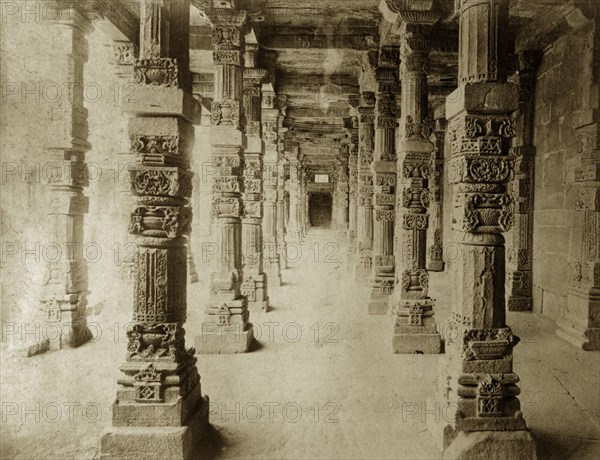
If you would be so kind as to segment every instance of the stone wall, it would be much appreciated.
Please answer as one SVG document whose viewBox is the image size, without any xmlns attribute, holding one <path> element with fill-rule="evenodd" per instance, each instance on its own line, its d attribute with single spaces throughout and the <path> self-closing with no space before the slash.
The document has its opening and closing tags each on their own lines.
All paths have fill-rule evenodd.
<svg viewBox="0 0 600 460">
<path fill-rule="evenodd" d="M 535 143 L 537 148 L 536 158 L 534 222 L 533 285 L 534 311 L 543 313 L 556 320 L 563 319 L 567 306 L 567 296 L 571 274 L 569 270 L 570 261 L 580 260 L 584 225 L 583 214 L 575 209 L 578 195 L 575 185 L 575 169 L 581 166 L 581 152 L 576 143 L 575 128 L 582 124 L 580 120 L 583 114 L 597 104 L 597 95 L 589 94 L 593 84 L 593 67 L 594 25 L 591 20 L 585 25 L 560 37 L 550 46 L 545 49 L 537 80 L 536 101 Z"/>
</svg>

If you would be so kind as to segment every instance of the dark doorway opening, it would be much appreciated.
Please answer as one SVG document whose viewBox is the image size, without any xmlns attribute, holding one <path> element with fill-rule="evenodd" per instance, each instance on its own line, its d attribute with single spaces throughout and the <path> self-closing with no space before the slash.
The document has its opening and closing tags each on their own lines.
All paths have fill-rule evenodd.
<svg viewBox="0 0 600 460">
<path fill-rule="evenodd" d="M 330 193 L 311 193 L 309 200 L 309 210 L 310 224 L 312 227 L 329 228 L 331 227 L 332 215 L 332 197 Z"/>
</svg>

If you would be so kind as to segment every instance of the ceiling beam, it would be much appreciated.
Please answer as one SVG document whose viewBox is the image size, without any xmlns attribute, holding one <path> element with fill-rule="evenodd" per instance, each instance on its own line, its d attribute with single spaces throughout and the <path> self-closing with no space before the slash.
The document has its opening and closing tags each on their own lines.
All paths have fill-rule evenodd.
<svg viewBox="0 0 600 460">
<path fill-rule="evenodd" d="M 294 28 L 276 29 L 275 33 L 269 34 L 265 34 L 261 37 L 261 41 L 267 49 L 275 50 L 288 49 L 327 49 L 325 48 L 364 50 L 377 49 L 379 40 L 377 28 L 373 27 L 360 30 L 343 31 L 338 30 L 324 31 L 312 28 L 300 27 L 292 27 Z"/>
</svg>

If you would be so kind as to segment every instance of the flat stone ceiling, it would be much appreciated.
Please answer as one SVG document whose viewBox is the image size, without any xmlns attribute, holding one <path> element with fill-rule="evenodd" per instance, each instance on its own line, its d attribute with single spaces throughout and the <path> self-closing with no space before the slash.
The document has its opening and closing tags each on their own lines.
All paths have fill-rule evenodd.
<svg viewBox="0 0 600 460">
<path fill-rule="evenodd" d="M 319 148 L 311 139 L 311 124 L 314 124 L 313 139 L 318 143 L 324 140 L 319 137 L 328 126 L 334 131 L 341 132 L 341 121 L 349 115 L 348 96 L 360 92 L 359 78 L 366 61 L 366 52 L 377 50 L 380 43 L 398 46 L 399 42 L 392 26 L 382 27 L 382 16 L 379 10 L 380 0 L 236 0 L 236 7 L 248 11 L 253 31 L 262 49 L 275 53 L 275 88 L 278 94 L 287 99 L 287 115 L 292 127 L 294 119 L 302 123 L 302 133 L 297 139 L 305 145 L 305 153 L 313 155 L 322 155 L 328 148 Z M 443 97 L 456 87 L 458 60 L 458 26 L 454 12 L 454 0 L 435 0 L 442 14 L 442 18 L 432 31 L 432 45 L 429 81 L 432 99 Z M 530 33 L 537 40 L 538 24 L 544 25 L 543 18 L 560 21 L 569 2 L 583 3 L 587 0 L 510 0 L 511 29 L 505 32 L 511 35 Z M 202 97 L 212 97 L 212 53 L 211 26 L 199 10 L 192 6 L 190 41 L 191 45 L 190 64 L 192 71 L 197 74 L 196 81 L 202 81 Z M 139 17 L 139 9 L 135 0 L 120 0 L 131 14 Z M 293 129 L 289 135 L 296 136 Z"/>
</svg>

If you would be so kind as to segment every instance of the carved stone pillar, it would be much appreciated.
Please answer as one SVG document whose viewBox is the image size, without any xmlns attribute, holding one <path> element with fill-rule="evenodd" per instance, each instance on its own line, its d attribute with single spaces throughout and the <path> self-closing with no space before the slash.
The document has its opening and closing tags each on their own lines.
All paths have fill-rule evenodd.
<svg viewBox="0 0 600 460">
<path fill-rule="evenodd" d="M 135 237 L 128 232 L 127 223 L 130 217 L 131 210 L 135 204 L 135 199 L 132 195 L 128 167 L 135 162 L 135 152 L 136 146 L 130 144 L 125 128 L 116 140 L 122 147 L 117 153 L 116 164 L 118 168 L 116 190 L 117 197 L 116 218 L 123 223 L 122 228 L 119 233 L 119 257 L 117 263 L 120 279 L 127 283 L 134 278 L 135 263 L 132 256 Z M 120 90 L 128 92 L 135 88 L 133 80 L 133 71 L 135 62 L 139 55 L 137 45 L 131 42 L 113 41 L 110 47 L 112 52 L 110 62 L 113 66 L 115 74 L 118 78 L 119 84 L 123 85 Z M 121 108 L 121 100 L 118 104 Z"/>
<path fill-rule="evenodd" d="M 395 225 L 396 163 L 395 142 L 396 130 L 395 105 L 395 95 L 397 87 L 398 50 L 393 48 L 383 48 L 380 52 L 379 63 L 381 67 L 376 70 L 377 88 L 375 112 L 375 133 L 374 160 L 371 164 L 371 170 L 373 174 L 374 192 L 373 200 L 374 208 L 373 263 L 371 275 L 371 297 L 368 309 L 369 314 L 378 315 L 383 315 L 387 313 L 395 279 L 394 235 Z"/>
<path fill-rule="evenodd" d="M 187 56 L 189 45 L 186 40 L 189 23 L 189 0 L 173 0 L 166 6 L 147 0 L 140 2 L 141 14 L 140 59 L 135 62 L 134 80 L 138 86 L 135 99 L 123 106 L 132 116 L 129 121 L 129 137 L 137 161 L 130 169 L 131 189 L 136 201 L 128 230 L 137 236 L 137 242 L 133 316 L 127 333 L 128 343 L 125 363 L 121 367 L 122 372 L 112 413 L 112 426 L 105 431 L 101 443 L 101 457 L 109 460 L 130 459 L 133 451 L 140 458 L 156 458 L 191 459 L 197 457 L 199 442 L 208 423 L 208 401 L 202 396 L 194 349 L 186 349 L 184 325 L 187 311 L 187 290 L 186 237 L 191 227 L 191 210 L 189 204 L 192 188 L 192 174 L 189 167 L 189 156 L 194 140 L 193 122 L 197 119 L 198 106 L 191 94 Z M 174 46 L 176 37 L 181 40 Z"/>
<path fill-rule="evenodd" d="M 426 267 L 428 271 L 440 272 L 444 270 L 443 249 L 443 191 L 444 157 L 446 128 L 447 124 L 445 118 L 441 117 L 435 120 L 435 126 L 431 138 L 434 145 L 434 149 L 429 180 L 430 200 L 430 216 L 427 237 L 428 246 L 427 251 Z"/>
<path fill-rule="evenodd" d="M 394 333 L 392 341 L 392 350 L 397 353 L 439 353 L 441 349 L 441 338 L 434 319 L 434 301 L 428 296 L 429 274 L 426 268 L 426 235 L 429 219 L 427 211 L 430 201 L 429 180 L 431 173 L 431 160 L 434 147 L 430 140 L 431 130 L 428 120 L 428 94 L 427 79 L 429 43 L 429 27 L 437 20 L 437 15 L 425 12 L 406 14 L 401 10 L 400 15 L 404 22 L 401 31 L 401 57 L 400 78 L 402 83 L 401 130 L 401 140 L 398 146 L 398 162 L 399 194 L 398 213 L 400 236 L 399 256 L 394 311 Z"/>
<path fill-rule="evenodd" d="M 450 322 L 446 334 L 447 372 L 440 380 L 440 390 L 447 406 L 457 416 L 443 424 L 445 458 L 473 458 L 492 451 L 497 458 L 535 458 L 535 445 L 520 411 L 518 377 L 513 371 L 513 348 L 518 341 L 505 321 L 505 250 L 503 233 L 511 227 L 514 219 L 514 205 L 507 191 L 507 184 L 513 173 L 514 163 L 509 153 L 511 140 L 516 134 L 512 114 L 518 107 L 518 86 L 506 82 L 507 50 L 503 41 L 508 23 L 508 0 L 463 0 L 460 4 L 459 88 L 447 98 L 448 137 L 452 158 L 447 167 L 449 180 L 453 185 L 453 239 L 457 247 L 458 258 L 450 264 L 454 285 Z"/>
<path fill-rule="evenodd" d="M 358 182 L 358 117 L 351 117 L 352 127 L 348 130 L 349 134 L 349 195 L 349 218 L 348 241 L 348 253 L 350 257 L 349 264 L 353 263 L 353 259 L 357 251 L 356 239 L 357 227 Z"/>
<path fill-rule="evenodd" d="M 600 351 L 600 190 L 600 122 L 587 123 L 576 128 L 576 144 L 581 155 L 581 167 L 575 170 L 575 180 L 579 195 L 575 208 L 583 214 L 583 230 L 580 257 L 570 260 L 570 287 L 567 297 L 567 308 L 564 319 L 557 321 L 557 335 L 587 351 Z"/>
<path fill-rule="evenodd" d="M 287 160 L 283 157 L 283 153 L 280 149 L 279 154 L 279 159 L 277 165 L 277 245 L 280 262 L 280 268 L 282 270 L 287 268 L 287 244 L 285 238 L 286 234 L 285 217 L 285 180 L 286 176 L 285 172 L 285 168 Z M 283 146 L 282 138 L 284 134 L 280 131 L 278 136 L 279 140 L 279 146 Z"/>
<path fill-rule="evenodd" d="M 300 212 L 300 163 L 298 160 L 298 145 L 294 145 L 294 150 L 289 154 L 290 168 L 289 206 L 288 238 L 292 241 L 291 242 L 299 244 L 301 240 L 300 228 L 299 223 L 301 219 Z"/>
<path fill-rule="evenodd" d="M 84 194 L 88 176 L 85 155 L 91 148 L 88 139 L 88 112 L 84 105 L 84 66 L 88 58 L 87 36 L 93 29 L 84 11 L 75 6 L 62 8 L 53 4 L 57 9 L 55 13 L 59 20 L 53 22 L 50 33 L 54 37 L 51 56 L 47 56 L 54 64 L 56 80 L 69 85 L 72 89 L 72 98 L 69 102 L 52 108 L 52 120 L 48 132 L 52 134 L 47 140 L 48 157 L 46 161 L 57 169 L 57 174 L 51 174 L 47 183 L 48 213 L 50 220 L 50 243 L 55 246 L 58 257 L 51 256 L 52 262 L 47 262 L 43 284 L 41 306 L 47 326 L 60 331 L 48 346 L 53 349 L 79 346 L 92 338 L 86 320 L 86 313 L 88 290 L 87 264 L 83 256 L 84 240 L 84 216 L 88 211 L 88 199 Z"/>
<path fill-rule="evenodd" d="M 219 247 L 219 255 L 215 272 L 211 276 L 210 301 L 205 313 L 201 336 L 197 337 L 196 345 L 200 353 L 234 353 L 247 351 L 253 339 L 253 327 L 248 321 L 249 317 L 246 298 L 241 294 L 242 274 L 242 227 L 241 223 L 242 207 L 241 201 L 244 179 L 244 153 L 246 141 L 241 129 L 243 73 L 244 26 L 247 18 L 245 11 L 219 7 L 206 9 L 205 13 L 211 22 L 213 35 L 213 58 L 215 69 L 215 88 L 211 111 L 210 142 L 214 167 L 212 211 L 216 239 Z M 257 184 L 250 181 L 249 186 Z"/>
<path fill-rule="evenodd" d="M 308 204 L 307 181 L 307 174 L 304 166 L 301 162 L 300 177 L 300 191 L 299 199 L 300 221 L 299 221 L 302 240 L 303 242 L 306 237 L 309 227 L 308 218 Z"/>
<path fill-rule="evenodd" d="M 358 197 L 357 220 L 357 253 L 358 257 L 355 267 L 355 278 L 360 285 L 367 286 L 372 267 L 373 223 L 373 175 L 371 169 L 371 164 L 373 160 L 374 140 L 374 114 L 375 96 L 373 92 L 363 92 L 361 96 L 361 105 L 358 110 L 360 115 L 359 122 L 359 146 L 358 169 Z"/>
<path fill-rule="evenodd" d="M 262 113 L 263 137 L 265 148 L 263 177 L 264 199 L 263 242 L 263 249 L 265 269 L 271 285 L 281 286 L 281 274 L 280 257 L 277 242 L 277 208 L 278 164 L 278 129 L 279 109 L 275 108 L 275 92 L 271 91 L 263 91 L 262 102 Z"/>
<path fill-rule="evenodd" d="M 337 179 L 335 191 L 337 208 L 336 211 L 335 229 L 343 236 L 348 226 L 349 199 L 348 198 L 349 187 L 348 180 L 348 168 L 349 148 L 347 144 L 342 144 L 342 152 L 339 158 L 339 163 L 337 169 Z"/>
<path fill-rule="evenodd" d="M 267 277 L 264 271 L 263 257 L 262 224 L 263 143 L 261 133 L 261 110 L 262 100 L 261 91 L 262 81 L 268 70 L 247 67 L 244 71 L 244 98 L 245 128 L 247 139 L 247 147 L 244 153 L 244 184 L 242 226 L 242 257 L 243 279 L 241 287 L 241 293 L 247 300 L 249 309 L 263 310 L 267 311 L 269 306 Z"/>
<path fill-rule="evenodd" d="M 533 285 L 532 273 L 533 265 L 533 201 L 535 174 L 535 154 L 536 150 L 533 139 L 535 126 L 535 88 L 537 69 L 541 62 L 542 52 L 531 51 L 519 55 L 519 71 L 517 76 L 519 88 L 519 110 L 517 114 L 518 128 L 518 136 L 515 140 L 512 152 L 515 158 L 515 176 L 510 185 L 510 192 L 515 203 L 515 219 L 514 226 L 507 239 L 507 277 L 508 283 L 507 304 L 509 311 L 531 311 L 533 307 L 532 291 Z"/>
</svg>

